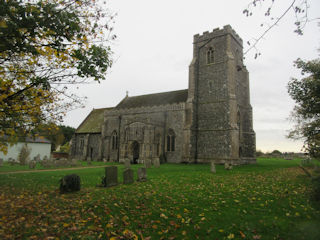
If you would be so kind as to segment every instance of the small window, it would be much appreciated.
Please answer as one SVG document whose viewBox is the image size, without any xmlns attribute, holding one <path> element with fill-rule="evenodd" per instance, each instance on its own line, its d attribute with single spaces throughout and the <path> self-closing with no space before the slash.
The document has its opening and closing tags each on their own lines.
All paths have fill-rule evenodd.
<svg viewBox="0 0 320 240">
<path fill-rule="evenodd" d="M 209 82 L 209 91 L 212 91 L 213 89 L 213 83 L 211 82 Z"/>
<path fill-rule="evenodd" d="M 118 149 L 118 138 L 117 133 L 115 130 L 112 134 L 112 150 L 114 150 Z"/>
<path fill-rule="evenodd" d="M 84 139 L 82 138 L 80 138 L 80 149 L 83 149 L 84 147 Z"/>
<path fill-rule="evenodd" d="M 210 64 L 214 62 L 214 52 L 213 48 L 210 47 L 208 51 L 207 52 L 207 64 Z"/>
</svg>

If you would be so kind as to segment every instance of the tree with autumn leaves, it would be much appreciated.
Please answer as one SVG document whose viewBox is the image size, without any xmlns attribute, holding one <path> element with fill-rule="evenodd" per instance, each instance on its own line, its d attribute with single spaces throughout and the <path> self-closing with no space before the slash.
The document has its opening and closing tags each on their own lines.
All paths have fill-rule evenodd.
<svg viewBox="0 0 320 240">
<path fill-rule="evenodd" d="M 105 3 L 93 0 L 24 0 L 20 1 L 6 0 L 0 0 L 0 151 L 6 152 L 8 143 L 15 143 L 20 136 L 24 136 L 42 124 L 60 121 L 67 110 L 77 107 L 81 104 L 81 99 L 76 95 L 70 92 L 69 88 L 70 84 L 80 84 L 90 82 L 104 80 L 106 72 L 112 65 L 110 42 L 116 38 L 112 33 L 112 26 L 114 17 L 107 9 Z"/>
</svg>

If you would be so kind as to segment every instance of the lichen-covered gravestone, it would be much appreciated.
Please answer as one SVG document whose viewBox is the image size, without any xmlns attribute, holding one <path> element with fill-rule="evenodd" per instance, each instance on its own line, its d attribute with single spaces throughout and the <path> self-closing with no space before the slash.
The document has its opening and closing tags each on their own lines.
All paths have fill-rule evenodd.
<svg viewBox="0 0 320 240">
<path fill-rule="evenodd" d="M 214 161 L 211 161 L 211 168 L 210 169 L 212 173 L 216 173 L 216 169 Z"/>
<path fill-rule="evenodd" d="M 147 177 L 146 168 L 138 168 L 137 176 L 138 175 L 137 181 L 146 181 L 147 179 Z"/>
<path fill-rule="evenodd" d="M 145 159 L 144 162 L 145 168 L 151 168 L 152 167 L 151 160 L 152 159 Z"/>
<path fill-rule="evenodd" d="M 133 170 L 128 168 L 129 169 L 125 169 L 123 173 L 123 183 L 126 184 L 130 184 L 134 182 L 134 175 Z"/>
<path fill-rule="evenodd" d="M 130 159 L 129 158 L 125 158 L 124 163 L 125 168 L 127 169 L 131 167 Z"/>
<path fill-rule="evenodd" d="M 154 158 L 153 160 L 153 164 L 155 168 L 159 168 L 160 166 L 160 159 L 158 158 Z"/>
<path fill-rule="evenodd" d="M 109 167 L 105 167 L 105 174 L 104 181 L 103 183 L 104 187 L 109 187 L 118 185 L 118 168 L 115 166 L 107 166 Z"/>
</svg>

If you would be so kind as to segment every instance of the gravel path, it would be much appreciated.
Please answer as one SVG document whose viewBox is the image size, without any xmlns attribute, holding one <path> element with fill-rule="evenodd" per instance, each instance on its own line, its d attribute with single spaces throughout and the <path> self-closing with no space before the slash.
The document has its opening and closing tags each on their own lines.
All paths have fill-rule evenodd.
<svg viewBox="0 0 320 240">
<path fill-rule="evenodd" d="M 100 168 L 109 166 L 111 165 L 103 165 L 99 166 L 83 167 L 66 168 L 52 169 L 35 170 L 23 170 L 19 171 L 5 172 L 0 172 L 0 176 L 2 174 L 9 174 L 26 173 L 43 172 L 57 171 L 68 170 L 72 170 L 85 169 L 96 168 Z"/>
</svg>

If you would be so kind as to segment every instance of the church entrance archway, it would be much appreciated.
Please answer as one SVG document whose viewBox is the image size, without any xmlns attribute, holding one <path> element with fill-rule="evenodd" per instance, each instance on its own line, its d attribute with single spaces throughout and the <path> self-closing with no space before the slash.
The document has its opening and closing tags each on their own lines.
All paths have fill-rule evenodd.
<svg viewBox="0 0 320 240">
<path fill-rule="evenodd" d="M 138 159 L 139 159 L 139 155 L 140 147 L 139 143 L 136 141 L 135 140 L 132 144 L 132 151 L 133 159 L 133 163 L 136 164 Z"/>
</svg>

